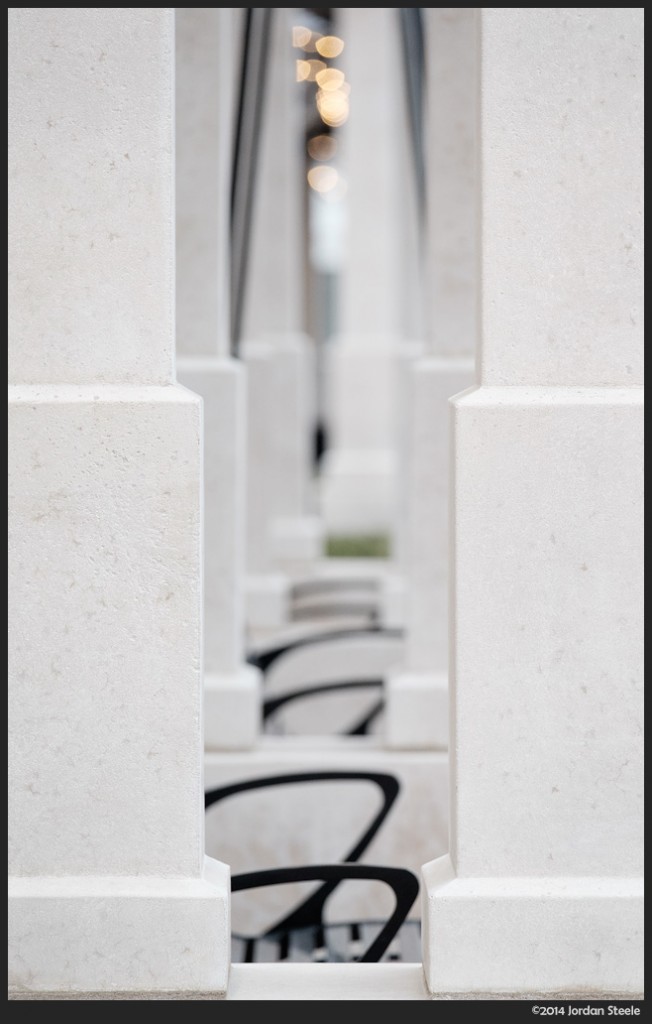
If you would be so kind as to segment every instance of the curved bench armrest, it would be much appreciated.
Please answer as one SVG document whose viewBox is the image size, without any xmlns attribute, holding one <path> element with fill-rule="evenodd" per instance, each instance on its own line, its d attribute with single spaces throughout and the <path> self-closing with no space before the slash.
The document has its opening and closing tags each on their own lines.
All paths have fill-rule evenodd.
<svg viewBox="0 0 652 1024">
<path fill-rule="evenodd" d="M 264 886 L 306 881 L 321 881 L 330 886 L 331 893 L 342 880 L 356 879 L 381 881 L 392 887 L 396 900 L 394 911 L 368 949 L 358 958 L 358 962 L 377 962 L 385 952 L 406 918 L 418 894 L 419 882 L 412 872 L 403 868 L 368 866 L 348 863 L 273 869 L 240 874 L 232 876 L 231 887 L 233 892 Z M 292 929 L 306 926 L 297 915 L 292 914 L 267 932 L 265 937 L 275 937 Z"/>
<path fill-rule="evenodd" d="M 258 652 L 251 652 L 247 657 L 247 663 L 256 666 L 264 673 L 281 657 L 295 650 L 325 642 L 331 642 L 346 639 L 354 639 L 360 637 L 380 637 L 400 639 L 404 634 L 404 630 L 371 625 L 366 627 L 334 630 L 326 632 L 312 634 L 294 639 Z"/>
</svg>

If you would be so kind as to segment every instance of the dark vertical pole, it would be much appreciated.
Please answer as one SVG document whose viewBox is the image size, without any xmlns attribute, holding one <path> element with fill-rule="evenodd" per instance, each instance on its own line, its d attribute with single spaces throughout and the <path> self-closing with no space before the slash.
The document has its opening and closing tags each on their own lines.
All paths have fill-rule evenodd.
<svg viewBox="0 0 652 1024">
<path fill-rule="evenodd" d="M 417 198 L 420 214 L 424 215 L 426 206 L 425 165 L 423 123 L 424 90 L 425 84 L 425 53 L 422 8 L 398 8 L 403 52 L 407 102 L 413 153 L 413 165 L 416 183 Z"/>
<path fill-rule="evenodd" d="M 236 118 L 231 187 L 231 352 L 234 357 L 238 356 L 241 337 L 257 170 L 271 34 L 272 9 L 260 8 L 246 8 L 243 39 L 240 80 Z"/>
</svg>

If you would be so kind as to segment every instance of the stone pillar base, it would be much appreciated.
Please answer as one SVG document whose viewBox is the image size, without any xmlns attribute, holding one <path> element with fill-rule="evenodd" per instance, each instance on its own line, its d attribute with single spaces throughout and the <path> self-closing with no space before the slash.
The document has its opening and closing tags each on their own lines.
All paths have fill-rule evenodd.
<svg viewBox="0 0 652 1024">
<path fill-rule="evenodd" d="M 135 876 L 29 877 L 9 879 L 9 988 L 14 997 L 42 992 L 56 993 L 177 992 L 225 992 L 228 978 L 230 930 L 229 911 L 229 872 L 226 865 L 205 857 L 202 877 L 190 878 Z"/>
<path fill-rule="evenodd" d="M 386 680 L 385 691 L 386 695 L 385 744 L 392 749 L 423 749 L 444 750 L 448 749 L 449 729 L 448 702 L 448 682 L 446 673 L 413 672 L 402 670 L 389 675 Z"/>
<path fill-rule="evenodd" d="M 338 535 L 388 533 L 392 527 L 394 516 L 394 462 L 393 453 L 390 449 L 370 450 L 341 450 L 335 449 L 326 453 L 323 460 L 321 478 L 321 507 L 327 532 Z"/>
<path fill-rule="evenodd" d="M 246 621 L 248 626 L 254 629 L 277 628 L 287 623 L 289 619 L 289 580 L 284 574 L 266 573 L 258 575 L 248 575 L 245 580 Z"/>
<path fill-rule="evenodd" d="M 324 540 L 324 528 L 322 520 L 318 516 L 278 517 L 271 526 L 272 559 L 286 571 L 294 574 L 307 572 L 323 554 Z"/>
<path fill-rule="evenodd" d="M 625 877 L 508 877 L 458 878 L 448 855 L 426 864 L 423 870 L 424 970 L 432 994 L 516 994 L 536 993 L 550 995 L 574 993 L 574 997 L 599 998 L 614 992 L 635 996 L 643 992 L 642 963 L 642 880 Z"/>
<path fill-rule="evenodd" d="M 262 676 L 259 669 L 249 665 L 243 664 L 231 673 L 206 673 L 204 679 L 204 749 L 213 751 L 252 749 L 256 743 L 261 729 L 261 686 Z"/>
<path fill-rule="evenodd" d="M 408 588 L 406 600 L 408 664 L 433 671 L 448 665 L 449 460 L 450 438 L 449 399 L 468 387 L 473 381 L 474 369 L 473 359 L 461 357 L 444 359 L 431 356 L 417 361 L 411 366 L 410 419 L 411 450 L 409 455 L 407 479 L 407 520 L 404 568 Z"/>
<path fill-rule="evenodd" d="M 389 628 L 403 628 L 406 624 L 407 587 L 405 577 L 397 572 L 390 572 L 383 578 L 380 593 L 380 619 L 383 625 Z"/>
<path fill-rule="evenodd" d="M 237 664 L 241 657 L 243 600 L 240 588 L 244 562 L 245 498 L 245 464 L 246 379 L 243 365 L 236 360 L 224 358 L 185 357 L 177 359 L 177 373 L 180 384 L 203 398 L 204 528 L 204 662 L 209 672 L 215 666 Z"/>
</svg>

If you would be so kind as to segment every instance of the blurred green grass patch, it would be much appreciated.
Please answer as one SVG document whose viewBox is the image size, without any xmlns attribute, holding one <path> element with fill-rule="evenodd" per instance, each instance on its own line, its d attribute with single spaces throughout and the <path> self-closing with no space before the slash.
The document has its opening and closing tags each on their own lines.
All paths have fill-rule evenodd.
<svg viewBox="0 0 652 1024">
<path fill-rule="evenodd" d="M 389 536 L 385 535 L 333 535 L 326 538 L 326 557 L 366 558 L 388 558 L 390 554 Z"/>
</svg>

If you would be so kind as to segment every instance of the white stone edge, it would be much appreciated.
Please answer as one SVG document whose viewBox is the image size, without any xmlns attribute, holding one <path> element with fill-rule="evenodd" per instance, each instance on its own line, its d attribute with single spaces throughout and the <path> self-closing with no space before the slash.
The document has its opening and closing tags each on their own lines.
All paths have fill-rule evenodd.
<svg viewBox="0 0 652 1024">
<path fill-rule="evenodd" d="M 163 385 L 127 384 L 42 384 L 14 384 L 8 386 L 8 399 L 10 403 L 38 404 L 85 403 L 125 403 L 168 402 L 186 404 L 197 404 L 200 400 L 198 396 L 179 383 L 172 382 Z"/>
<path fill-rule="evenodd" d="M 622 405 L 642 405 L 644 398 L 644 390 L 641 386 L 623 387 L 600 386 L 590 387 L 554 386 L 502 386 L 474 385 L 452 397 L 449 401 L 455 407 L 483 407 L 565 405 L 572 406 L 595 405 L 599 406 Z"/>
</svg>

